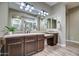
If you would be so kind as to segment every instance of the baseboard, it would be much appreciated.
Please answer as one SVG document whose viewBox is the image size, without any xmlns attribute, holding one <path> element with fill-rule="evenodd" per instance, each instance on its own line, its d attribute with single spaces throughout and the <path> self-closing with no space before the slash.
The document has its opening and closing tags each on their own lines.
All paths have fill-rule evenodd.
<svg viewBox="0 0 79 59">
<path fill-rule="evenodd" d="M 67 41 L 79 44 L 79 42 L 71 40 L 65 40 Z"/>
<path fill-rule="evenodd" d="M 66 47 L 66 44 L 58 44 L 60 43 L 56 44 L 62 47 Z"/>
</svg>

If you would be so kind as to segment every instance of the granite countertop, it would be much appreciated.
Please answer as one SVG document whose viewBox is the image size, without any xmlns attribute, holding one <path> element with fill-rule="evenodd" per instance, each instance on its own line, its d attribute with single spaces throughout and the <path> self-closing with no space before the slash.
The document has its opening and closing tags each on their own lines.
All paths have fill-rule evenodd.
<svg viewBox="0 0 79 59">
<path fill-rule="evenodd" d="M 40 35 L 49 36 L 53 36 L 53 33 L 59 33 L 55 31 L 51 32 L 50 31 L 48 32 L 42 32 L 30 33 L 24 33 L 20 34 L 22 33 L 16 34 L 6 35 L 0 37 L 6 38 L 15 37 L 25 36 L 36 35 Z"/>
<path fill-rule="evenodd" d="M 2 38 L 7 38 L 14 37 L 25 36 L 36 35 L 44 35 L 44 33 L 26 33 L 22 34 L 16 34 L 6 35 Z"/>
</svg>

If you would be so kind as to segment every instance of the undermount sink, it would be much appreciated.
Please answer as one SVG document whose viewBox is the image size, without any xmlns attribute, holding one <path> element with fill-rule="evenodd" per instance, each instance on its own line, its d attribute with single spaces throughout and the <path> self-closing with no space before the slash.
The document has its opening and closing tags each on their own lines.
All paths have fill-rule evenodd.
<svg viewBox="0 0 79 59">
<path fill-rule="evenodd" d="M 53 34 L 44 34 L 45 37 L 49 36 L 53 36 Z"/>
</svg>

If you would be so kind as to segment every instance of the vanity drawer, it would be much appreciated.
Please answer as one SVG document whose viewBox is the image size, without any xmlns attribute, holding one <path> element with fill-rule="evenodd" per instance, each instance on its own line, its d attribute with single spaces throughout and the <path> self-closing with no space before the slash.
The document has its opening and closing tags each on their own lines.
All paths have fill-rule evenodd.
<svg viewBox="0 0 79 59">
<path fill-rule="evenodd" d="M 14 37 L 12 38 L 6 38 L 6 40 L 7 44 L 19 42 L 24 42 L 24 37 Z"/>
<path fill-rule="evenodd" d="M 44 35 L 39 35 L 38 37 L 38 41 L 39 40 L 45 39 Z"/>
<path fill-rule="evenodd" d="M 38 39 L 37 35 L 30 35 L 32 36 L 27 36 L 25 37 L 25 41 L 29 41 L 36 40 Z"/>
</svg>

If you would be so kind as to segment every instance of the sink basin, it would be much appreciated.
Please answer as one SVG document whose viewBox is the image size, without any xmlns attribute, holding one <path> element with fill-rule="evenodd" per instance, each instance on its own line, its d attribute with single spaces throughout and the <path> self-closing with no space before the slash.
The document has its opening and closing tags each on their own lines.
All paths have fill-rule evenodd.
<svg viewBox="0 0 79 59">
<path fill-rule="evenodd" d="M 52 34 L 44 34 L 45 37 L 52 36 L 54 35 Z"/>
</svg>

